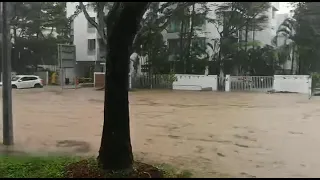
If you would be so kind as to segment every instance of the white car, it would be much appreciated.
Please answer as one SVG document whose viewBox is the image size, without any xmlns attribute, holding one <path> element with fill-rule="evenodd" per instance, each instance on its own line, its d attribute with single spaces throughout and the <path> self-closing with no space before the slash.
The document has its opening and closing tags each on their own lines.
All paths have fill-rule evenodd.
<svg viewBox="0 0 320 180">
<path fill-rule="evenodd" d="M 20 89 L 25 88 L 42 88 L 43 86 L 43 81 L 39 76 L 33 75 L 18 75 L 13 77 L 12 76 L 11 85 L 12 83 L 12 88 L 16 88 Z M 2 82 L 0 82 L 0 86 L 2 86 Z"/>
</svg>

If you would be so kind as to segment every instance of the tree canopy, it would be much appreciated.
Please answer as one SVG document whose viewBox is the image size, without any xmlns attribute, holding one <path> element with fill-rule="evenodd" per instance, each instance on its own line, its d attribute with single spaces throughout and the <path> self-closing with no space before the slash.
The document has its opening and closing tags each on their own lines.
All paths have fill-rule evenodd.
<svg viewBox="0 0 320 180">
<path fill-rule="evenodd" d="M 12 55 L 13 59 L 13 69 L 20 71 L 25 71 L 25 65 L 34 65 L 35 67 L 39 64 L 56 64 L 57 44 L 60 43 L 70 43 L 70 22 L 66 16 L 66 2 L 14 2 L 13 7 L 12 18 L 10 23 L 13 34 L 12 33 L 14 51 Z"/>
</svg>

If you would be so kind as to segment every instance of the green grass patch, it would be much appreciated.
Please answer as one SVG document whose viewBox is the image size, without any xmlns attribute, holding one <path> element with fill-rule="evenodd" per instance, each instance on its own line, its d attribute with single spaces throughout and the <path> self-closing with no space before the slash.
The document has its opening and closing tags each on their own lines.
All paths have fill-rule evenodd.
<svg viewBox="0 0 320 180">
<path fill-rule="evenodd" d="M 155 167 L 159 169 L 159 170 L 163 172 L 164 176 L 164 177 L 169 178 L 191 178 L 193 175 L 191 171 L 185 170 L 180 170 L 168 164 L 158 164 L 160 165 L 155 165 Z"/>
<path fill-rule="evenodd" d="M 79 161 L 80 158 L 72 157 L 57 157 L 51 156 L 47 157 L 25 156 L 0 156 L 0 178 L 64 178 L 64 169 L 66 165 Z"/>
<path fill-rule="evenodd" d="M 99 167 L 95 158 L 67 157 L 69 156 L 0 156 L 0 178 L 60 178 L 69 177 L 70 172 L 66 172 L 67 167 L 75 167 L 74 172 L 76 176 L 83 176 L 77 172 L 83 172 L 87 170 L 88 173 L 83 175 L 86 177 L 95 177 L 95 173 L 100 172 Z M 187 171 L 180 171 L 167 164 L 152 166 L 155 168 L 165 177 L 172 178 L 187 178 L 192 176 L 191 172 Z M 148 176 L 152 176 L 153 171 L 143 171 L 146 164 L 142 163 L 134 163 L 134 169 L 140 171 L 135 173 L 139 177 Z M 104 173 L 104 177 L 130 177 L 131 175 L 121 172 Z M 84 166 L 82 162 L 87 163 Z M 76 168 L 79 167 L 79 170 Z"/>
</svg>

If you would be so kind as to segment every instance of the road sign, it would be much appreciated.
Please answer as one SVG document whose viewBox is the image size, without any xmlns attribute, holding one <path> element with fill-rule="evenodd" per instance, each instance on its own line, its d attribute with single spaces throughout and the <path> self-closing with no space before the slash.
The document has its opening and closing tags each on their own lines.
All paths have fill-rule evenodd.
<svg viewBox="0 0 320 180">
<path fill-rule="evenodd" d="M 75 45 L 58 44 L 58 63 L 60 68 L 71 68 L 75 67 L 76 57 L 76 49 Z"/>
<path fill-rule="evenodd" d="M 70 82 L 75 84 L 74 88 L 75 87 L 76 87 L 75 64 L 76 66 L 76 49 L 75 45 L 59 44 L 58 45 L 58 64 L 60 68 L 60 81 L 61 87 L 63 90 L 65 83 L 69 85 Z"/>
</svg>

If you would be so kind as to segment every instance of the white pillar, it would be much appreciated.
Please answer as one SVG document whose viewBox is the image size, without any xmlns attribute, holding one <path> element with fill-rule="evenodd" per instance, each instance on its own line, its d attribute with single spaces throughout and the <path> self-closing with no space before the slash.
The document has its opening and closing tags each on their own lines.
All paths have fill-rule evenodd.
<svg viewBox="0 0 320 180">
<path fill-rule="evenodd" d="M 308 89 L 309 93 L 308 91 L 309 95 L 309 100 L 312 96 L 312 88 L 316 88 L 314 87 L 312 87 L 312 76 L 309 76 L 308 81 Z"/>
<path fill-rule="evenodd" d="M 226 75 L 225 82 L 225 90 L 226 92 L 230 92 L 231 88 L 230 89 L 231 83 L 230 75 Z"/>
<path fill-rule="evenodd" d="M 209 74 L 209 66 L 207 66 L 205 67 L 205 71 L 204 75 L 208 76 Z"/>
</svg>

